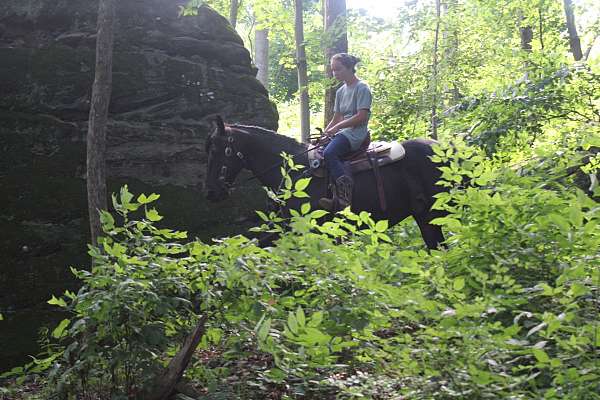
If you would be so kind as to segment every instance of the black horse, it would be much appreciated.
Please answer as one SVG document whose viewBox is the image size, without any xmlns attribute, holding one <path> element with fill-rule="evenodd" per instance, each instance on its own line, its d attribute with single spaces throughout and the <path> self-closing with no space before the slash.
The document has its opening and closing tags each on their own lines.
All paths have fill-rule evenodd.
<svg viewBox="0 0 600 400">
<path fill-rule="evenodd" d="M 433 153 L 431 146 L 435 141 L 423 139 L 403 141 L 406 152 L 405 157 L 399 161 L 382 167 L 380 173 L 385 188 L 386 210 L 382 210 L 378 196 L 377 185 L 372 171 L 363 171 L 354 175 L 355 184 L 352 205 L 352 212 L 368 211 L 375 220 L 387 219 L 391 226 L 412 215 L 419 227 L 424 241 L 430 249 L 437 248 L 444 240 L 441 228 L 429 222 L 436 218 L 444 215 L 441 211 L 431 210 L 436 194 L 444 190 L 441 186 L 435 185 L 441 173 L 430 157 Z M 299 143 L 293 139 L 264 128 L 244 125 L 225 125 L 220 117 L 217 117 L 215 128 L 206 141 L 206 150 L 208 154 L 208 168 L 205 187 L 207 199 L 216 202 L 225 199 L 229 194 L 229 190 L 239 172 L 244 168 L 251 171 L 258 180 L 265 186 L 275 190 L 280 187 L 282 178 L 279 166 L 282 164 L 281 152 L 295 156 L 294 160 L 296 164 L 308 165 L 307 145 Z M 318 200 L 327 195 L 328 184 L 326 178 L 313 177 L 306 191 L 310 198 L 312 209 L 318 208 Z M 286 208 L 298 208 L 307 200 L 291 198 Z"/>
</svg>

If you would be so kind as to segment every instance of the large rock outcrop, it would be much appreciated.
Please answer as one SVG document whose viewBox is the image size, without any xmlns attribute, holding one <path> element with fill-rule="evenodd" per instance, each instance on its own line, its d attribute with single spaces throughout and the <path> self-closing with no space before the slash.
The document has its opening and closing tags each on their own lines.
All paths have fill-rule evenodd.
<svg viewBox="0 0 600 400">
<path fill-rule="evenodd" d="M 86 245 L 89 237 L 85 182 L 85 139 L 94 65 L 97 0 L 2 0 L 0 7 L 0 188 L 0 311 L 20 308 L 46 300 L 51 292 L 63 291 L 70 274 L 68 266 L 87 266 Z M 108 134 L 109 189 L 115 191 L 126 182 L 133 192 L 156 192 L 162 194 L 157 207 L 166 216 L 164 224 L 205 238 L 235 231 L 240 219 L 261 203 L 262 194 L 259 188 L 247 186 L 245 194 L 217 206 L 205 202 L 202 193 L 206 159 L 203 147 L 208 128 L 207 117 L 218 112 L 226 121 L 250 123 L 276 128 L 277 113 L 264 88 L 255 78 L 255 70 L 241 39 L 225 19 L 210 8 L 201 7 L 197 16 L 181 17 L 178 13 L 187 0 L 119 0 L 118 5 L 113 74 L 113 86 Z"/>
</svg>

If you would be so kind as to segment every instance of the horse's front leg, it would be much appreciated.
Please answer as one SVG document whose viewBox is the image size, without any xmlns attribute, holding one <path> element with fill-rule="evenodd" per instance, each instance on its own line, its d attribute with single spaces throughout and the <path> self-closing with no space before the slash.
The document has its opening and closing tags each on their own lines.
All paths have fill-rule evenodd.
<svg viewBox="0 0 600 400">
<path fill-rule="evenodd" d="M 423 239 L 426 245 L 430 249 L 438 249 L 445 239 L 442 230 L 440 226 L 430 224 L 430 221 L 433 219 L 430 213 L 425 213 L 418 216 L 414 216 L 421 233 Z"/>
</svg>

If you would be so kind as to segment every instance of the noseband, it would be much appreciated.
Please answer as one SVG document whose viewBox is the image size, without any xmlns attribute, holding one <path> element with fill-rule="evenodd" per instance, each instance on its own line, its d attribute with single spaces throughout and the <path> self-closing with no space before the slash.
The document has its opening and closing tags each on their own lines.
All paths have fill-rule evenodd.
<svg viewBox="0 0 600 400">
<path fill-rule="evenodd" d="M 242 163 L 245 168 L 247 169 L 246 160 L 242 152 L 236 149 L 234 143 L 234 138 L 231 134 L 233 129 L 230 126 L 226 131 L 228 132 L 227 139 L 227 146 L 225 147 L 224 154 L 227 157 L 231 157 L 235 155 Z M 226 165 L 222 165 L 218 179 L 218 180 L 222 187 L 228 190 L 232 187 L 232 183 L 227 182 L 226 179 L 228 169 Z M 248 132 L 237 128 L 233 128 L 236 130 L 244 133 L 248 133 Z"/>
</svg>

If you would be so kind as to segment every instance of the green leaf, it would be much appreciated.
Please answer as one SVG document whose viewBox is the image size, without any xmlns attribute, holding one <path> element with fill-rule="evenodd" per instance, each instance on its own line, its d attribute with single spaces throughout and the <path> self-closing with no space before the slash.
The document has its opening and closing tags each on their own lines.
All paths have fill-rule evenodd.
<svg viewBox="0 0 600 400">
<path fill-rule="evenodd" d="M 309 327 L 316 327 L 320 325 L 323 319 L 323 312 L 319 311 L 312 314 L 310 320 L 308 324 Z"/>
<path fill-rule="evenodd" d="M 293 334 L 297 335 L 298 333 L 298 323 L 294 314 L 290 311 L 288 315 L 288 317 L 287 324 L 289 329 Z"/>
<path fill-rule="evenodd" d="M 311 209 L 311 206 L 309 202 L 302 204 L 301 209 L 302 216 L 303 215 L 305 215 L 309 213 Z"/>
<path fill-rule="evenodd" d="M 359 216 L 360 220 L 364 222 L 364 223 L 368 223 L 371 219 L 369 213 L 365 211 L 361 211 L 359 214 Z"/>
<path fill-rule="evenodd" d="M 275 368 L 268 370 L 265 375 L 269 378 L 276 382 L 283 382 L 283 380 L 288 376 L 285 372 L 278 368 Z"/>
<path fill-rule="evenodd" d="M 262 341 L 264 341 L 267 337 L 269 333 L 271 325 L 271 320 L 270 318 L 263 321 L 263 322 L 260 326 L 257 333 L 258 338 Z"/>
<path fill-rule="evenodd" d="M 297 307 L 299 308 L 296 311 L 296 319 L 298 323 L 299 327 L 305 327 L 306 324 L 305 315 L 301 307 Z"/>
<path fill-rule="evenodd" d="M 569 294 L 574 297 L 578 297 L 586 294 L 589 293 L 589 289 L 585 286 L 579 283 L 576 282 L 571 285 L 570 291 L 569 289 Z"/>
<path fill-rule="evenodd" d="M 115 228 L 115 221 L 112 215 L 108 212 L 104 210 L 100 210 L 100 219 L 102 226 L 103 227 L 105 231 L 109 231 Z"/>
<path fill-rule="evenodd" d="M 52 335 L 54 338 L 58 339 L 62 337 L 63 337 L 65 329 L 69 325 L 70 321 L 69 319 L 63 319 L 55 329 L 53 330 Z"/>
<path fill-rule="evenodd" d="M 329 214 L 329 212 L 324 210 L 315 210 L 310 214 L 310 218 L 314 219 L 318 219 L 328 214 Z"/>
<path fill-rule="evenodd" d="M 138 196 L 137 202 L 141 204 L 148 204 L 160 198 L 160 195 L 153 193 L 149 196 L 147 198 L 145 194 L 140 194 L 142 195 Z"/>
<path fill-rule="evenodd" d="M 47 303 L 52 305 L 56 305 L 63 308 L 67 307 L 67 305 L 65 301 L 61 298 L 57 298 L 53 295 L 51 299 L 47 301 Z"/>
<path fill-rule="evenodd" d="M 4 318 L 1 312 L 0 314 L 0 321 L 4 320 Z"/>
<path fill-rule="evenodd" d="M 154 222 L 159 221 L 164 218 L 163 217 L 159 215 L 159 214 L 156 209 L 153 208 L 149 210 L 146 210 L 146 218 L 151 221 Z"/>
<path fill-rule="evenodd" d="M 430 224 L 435 225 L 445 226 L 449 229 L 452 230 L 456 230 L 460 228 L 462 226 L 459 220 L 454 218 L 448 217 L 439 217 L 441 218 L 436 218 L 431 221 Z"/>
<path fill-rule="evenodd" d="M 306 192 L 302 191 L 295 191 L 293 194 L 294 197 L 299 198 L 309 198 L 309 196 Z"/>
<path fill-rule="evenodd" d="M 257 210 L 256 212 L 257 214 L 261 219 L 262 220 L 266 222 L 270 220 L 269 219 L 265 213 L 261 211 Z"/>
<path fill-rule="evenodd" d="M 453 286 L 454 290 L 459 291 L 463 289 L 465 285 L 465 281 L 463 277 L 458 277 L 454 279 Z"/>
<path fill-rule="evenodd" d="M 133 198 L 133 194 L 132 194 L 128 191 L 128 187 L 129 186 L 125 185 L 120 189 L 120 199 L 121 203 L 123 206 L 127 206 Z"/>
<path fill-rule="evenodd" d="M 303 179 L 299 179 L 295 184 L 294 188 L 298 191 L 304 191 L 308 186 L 311 180 L 311 178 L 301 178 Z"/>
<path fill-rule="evenodd" d="M 534 350 L 533 348 L 533 354 L 538 361 L 538 362 L 542 363 L 546 363 L 550 362 L 550 359 L 546 352 L 544 350 L 535 348 Z"/>
<path fill-rule="evenodd" d="M 376 231 L 381 233 L 385 232 L 388 228 L 388 221 L 386 220 L 381 220 L 376 223 L 375 228 Z"/>
</svg>

